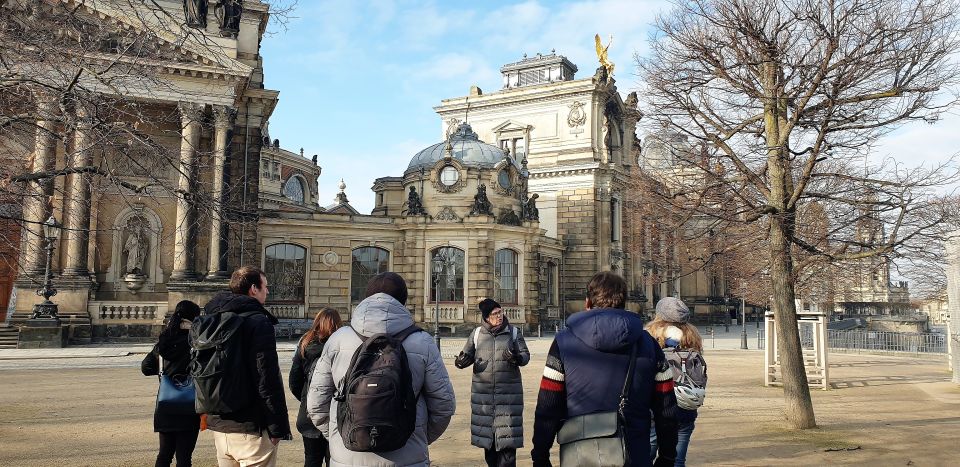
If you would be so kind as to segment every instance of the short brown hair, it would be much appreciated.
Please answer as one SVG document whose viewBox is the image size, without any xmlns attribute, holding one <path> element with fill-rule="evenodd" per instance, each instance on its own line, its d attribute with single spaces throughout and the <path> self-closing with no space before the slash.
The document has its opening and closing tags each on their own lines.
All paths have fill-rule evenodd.
<svg viewBox="0 0 960 467">
<path fill-rule="evenodd" d="M 254 285 L 261 288 L 263 287 L 263 278 L 266 276 L 260 268 L 253 266 L 242 266 L 232 273 L 229 285 L 231 292 L 242 295 L 248 295 L 251 287 Z"/>
<path fill-rule="evenodd" d="M 624 279 L 620 276 L 611 272 L 601 272 L 594 275 L 591 279 L 587 287 L 587 296 L 594 308 L 611 308 L 624 309 L 626 304 L 627 292 L 627 285 Z"/>
<path fill-rule="evenodd" d="M 365 294 L 365 298 L 378 293 L 385 293 L 396 299 L 401 304 L 405 305 L 408 298 L 408 290 L 405 280 L 398 274 L 394 272 L 384 272 L 376 275 L 369 280 Z"/>
</svg>

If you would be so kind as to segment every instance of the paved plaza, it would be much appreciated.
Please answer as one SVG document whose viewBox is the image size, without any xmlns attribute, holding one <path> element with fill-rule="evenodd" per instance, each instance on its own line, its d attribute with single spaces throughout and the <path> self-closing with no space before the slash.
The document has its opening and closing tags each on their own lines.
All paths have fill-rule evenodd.
<svg viewBox="0 0 960 467">
<path fill-rule="evenodd" d="M 711 340 L 705 341 L 710 369 L 710 388 L 707 402 L 700 414 L 689 455 L 690 465 L 954 465 L 958 454 L 956 440 L 960 435 L 960 388 L 950 383 L 945 357 L 920 358 L 846 354 L 831 354 L 832 391 L 812 391 L 820 429 L 798 432 L 786 428 L 779 413 L 783 398 L 781 389 L 762 387 L 762 352 L 729 350 L 739 343 L 739 333 L 719 334 L 713 351 Z M 158 440 L 152 430 L 152 408 L 157 385 L 155 377 L 141 377 L 138 363 L 149 346 L 74 348 L 57 351 L 0 351 L 0 466 L 47 466 L 60 464 L 82 466 L 152 466 Z M 482 451 L 469 443 L 469 402 L 470 372 L 453 368 L 452 357 L 463 343 L 463 339 L 444 339 L 443 351 L 457 392 L 458 408 L 451 426 L 431 450 L 436 466 L 482 465 Z M 529 441 L 539 378 L 550 339 L 529 338 L 532 361 L 523 371 L 526 391 L 525 436 Z M 216 466 L 211 433 L 203 432 L 193 458 L 197 466 Z M 302 464 L 300 438 L 281 443 L 281 466 Z M 294 343 L 283 343 L 280 356 L 284 371 L 288 370 Z M 529 445 L 519 452 L 520 465 L 529 465 Z M 288 393 L 290 419 L 295 420 L 297 403 Z M 756 341 L 754 333 L 749 346 L 755 349 Z"/>
</svg>

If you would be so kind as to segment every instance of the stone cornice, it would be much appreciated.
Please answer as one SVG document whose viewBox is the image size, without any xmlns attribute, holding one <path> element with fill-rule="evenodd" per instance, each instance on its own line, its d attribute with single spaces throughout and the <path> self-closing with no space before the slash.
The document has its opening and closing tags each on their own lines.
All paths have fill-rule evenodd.
<svg viewBox="0 0 960 467">
<path fill-rule="evenodd" d="M 598 92 L 602 92 L 588 79 L 545 84 L 541 87 L 537 86 L 515 88 L 507 89 L 490 94 L 477 97 L 461 97 L 442 100 L 441 105 L 434 107 L 434 110 L 443 116 L 450 113 L 461 113 L 466 111 L 468 107 L 472 111 L 489 108 L 514 107 L 517 103 L 529 101 L 541 102 L 563 100 L 580 97 L 589 97 Z"/>
</svg>

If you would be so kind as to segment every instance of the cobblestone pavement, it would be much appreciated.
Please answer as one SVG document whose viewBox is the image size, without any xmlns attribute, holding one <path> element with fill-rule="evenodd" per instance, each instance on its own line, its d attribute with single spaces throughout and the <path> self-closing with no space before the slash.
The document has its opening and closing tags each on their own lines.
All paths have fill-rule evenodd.
<svg viewBox="0 0 960 467">
<path fill-rule="evenodd" d="M 707 403 L 700 412 L 689 455 L 690 465 L 955 465 L 960 427 L 960 388 L 950 383 L 947 366 L 943 358 L 922 359 L 861 355 L 831 355 L 832 391 L 812 391 L 820 429 L 799 432 L 787 429 L 781 420 L 782 390 L 762 387 L 762 352 L 721 350 L 719 335 L 716 350 L 707 350 L 711 378 Z M 69 348 L 61 351 L 0 351 L 0 466 L 147 466 L 153 463 L 157 442 L 152 429 L 152 411 L 157 379 L 140 375 L 138 366 L 147 346 Z M 444 436 L 430 448 L 436 466 L 482 466 L 482 451 L 469 444 L 469 407 L 470 371 L 454 369 L 452 359 L 463 344 L 464 339 L 444 339 L 442 349 L 458 395 L 458 412 Z M 523 370 L 526 391 L 525 436 L 529 441 L 539 378 L 550 339 L 529 338 L 533 359 Z M 215 466 L 212 436 L 202 432 L 194 458 L 196 466 Z M 281 466 L 302 465 L 302 447 L 299 438 L 281 444 Z M 294 343 L 281 343 L 280 357 L 284 372 L 288 369 Z M 529 465 L 529 445 L 519 452 L 519 465 Z M 297 402 L 288 394 L 291 421 L 296 417 Z M 739 346 L 739 334 L 731 331 L 730 341 Z"/>
</svg>

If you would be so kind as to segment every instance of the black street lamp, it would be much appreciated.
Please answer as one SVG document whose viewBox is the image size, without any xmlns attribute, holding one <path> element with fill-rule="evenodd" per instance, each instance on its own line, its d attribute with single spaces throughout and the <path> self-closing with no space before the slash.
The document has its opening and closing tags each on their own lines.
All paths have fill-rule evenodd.
<svg viewBox="0 0 960 467">
<path fill-rule="evenodd" d="M 741 350 L 748 350 L 748 346 L 746 326 L 745 301 L 745 297 L 741 297 L 741 323 L 742 327 L 741 334 Z"/>
<path fill-rule="evenodd" d="M 58 311 L 58 306 L 49 299 L 57 294 L 57 290 L 52 287 L 52 275 L 51 271 L 52 263 L 52 256 L 54 249 L 54 244 L 59 236 L 62 227 L 52 214 L 48 220 L 43 223 L 42 226 L 46 243 L 46 264 L 45 269 L 44 284 L 42 289 L 37 290 L 38 295 L 44 297 L 44 301 L 34 306 L 33 313 L 31 317 L 32 320 L 51 320 L 55 324 L 59 324 Z"/>
<path fill-rule="evenodd" d="M 440 348 L 439 322 L 440 310 L 440 282 L 441 274 L 446 274 L 446 259 L 442 253 L 438 252 L 433 259 L 434 284 L 435 292 L 435 326 L 434 339 L 439 351 Z"/>
</svg>

